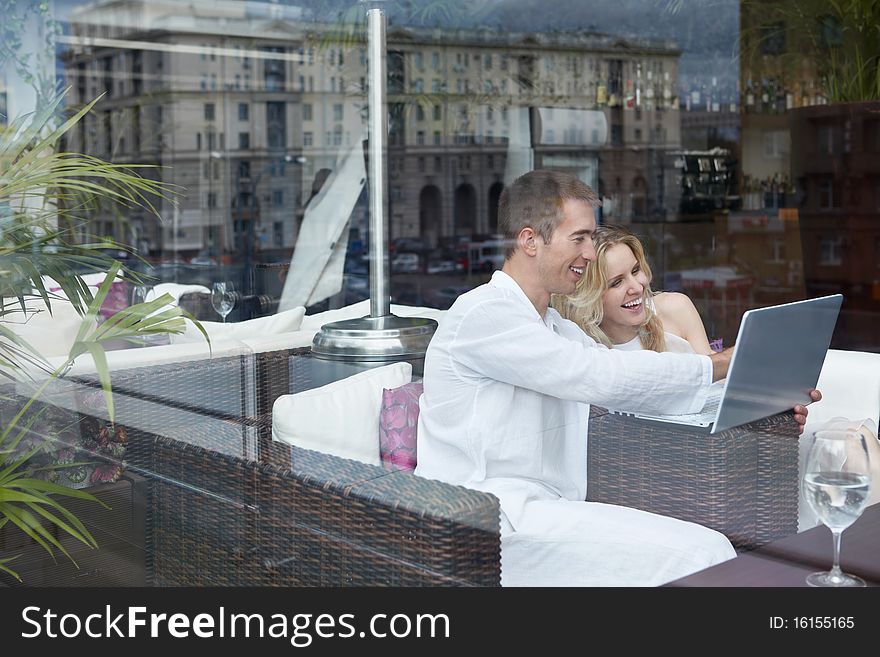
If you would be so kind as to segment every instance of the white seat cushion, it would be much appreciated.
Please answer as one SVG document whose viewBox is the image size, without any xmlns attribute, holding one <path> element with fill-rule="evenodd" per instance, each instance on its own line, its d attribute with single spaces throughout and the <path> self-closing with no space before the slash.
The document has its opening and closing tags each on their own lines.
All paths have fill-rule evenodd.
<svg viewBox="0 0 880 657">
<path fill-rule="evenodd" d="M 44 358 L 67 356 L 73 344 L 82 321 L 81 317 L 69 301 L 57 298 L 50 299 L 51 315 L 41 297 L 26 299 L 26 312 L 23 313 L 17 299 L 5 298 L 3 302 L 7 312 L 2 318 L 3 325 L 24 339 Z"/>
<path fill-rule="evenodd" d="M 410 382 L 412 377 L 412 367 L 409 363 L 401 362 L 372 369 L 312 390 L 279 397 L 273 407 L 273 439 L 304 448 L 376 465 L 380 465 L 379 434 L 379 418 L 383 388 L 393 389 Z"/>
<path fill-rule="evenodd" d="M 295 308 L 268 316 L 256 318 L 240 322 L 222 322 L 204 321 L 200 322 L 212 341 L 225 339 L 241 340 L 259 338 L 298 331 L 302 323 L 305 310 L 303 306 Z M 186 331 L 182 334 L 171 334 L 171 344 L 178 344 L 196 342 L 204 342 L 204 337 L 191 321 L 186 321 Z"/>
<path fill-rule="evenodd" d="M 840 350 L 828 350 L 816 387 L 822 392 L 823 400 L 809 405 L 808 424 L 824 422 L 838 416 L 854 420 L 863 419 L 873 419 L 876 426 L 880 421 L 880 354 L 867 352 Z"/>
<path fill-rule="evenodd" d="M 810 405 L 806 424 L 799 443 L 799 464 L 802 477 L 812 434 L 816 428 L 835 418 L 844 418 L 855 421 L 867 419 L 873 421 L 873 427 L 877 427 L 880 422 L 880 354 L 859 351 L 837 350 L 828 350 L 816 387 L 823 394 L 823 399 Z M 799 531 L 803 531 L 816 525 L 820 522 L 801 495 L 799 502 Z"/>
</svg>

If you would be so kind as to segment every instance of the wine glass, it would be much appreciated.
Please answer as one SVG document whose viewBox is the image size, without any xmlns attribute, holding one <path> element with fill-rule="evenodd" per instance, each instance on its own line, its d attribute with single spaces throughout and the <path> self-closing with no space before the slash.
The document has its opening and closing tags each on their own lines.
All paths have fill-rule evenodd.
<svg viewBox="0 0 880 657">
<path fill-rule="evenodd" d="M 859 517 L 867 503 L 870 489 L 870 475 L 868 447 L 865 433 L 844 424 L 838 424 L 815 431 L 807 460 L 803 483 L 804 496 L 820 520 L 831 530 L 833 538 L 833 565 L 830 571 L 812 573 L 805 579 L 810 586 L 850 587 L 866 585 L 860 577 L 844 573 L 839 567 L 841 533 Z"/>
<path fill-rule="evenodd" d="M 215 311 L 222 317 L 222 321 L 226 322 L 226 316 L 230 313 L 234 306 L 236 297 L 232 281 L 213 282 L 211 298 L 212 305 Z"/>
<path fill-rule="evenodd" d="M 153 287 L 151 284 L 137 284 L 131 286 L 131 305 L 143 303 L 150 300 L 151 294 Z"/>
</svg>

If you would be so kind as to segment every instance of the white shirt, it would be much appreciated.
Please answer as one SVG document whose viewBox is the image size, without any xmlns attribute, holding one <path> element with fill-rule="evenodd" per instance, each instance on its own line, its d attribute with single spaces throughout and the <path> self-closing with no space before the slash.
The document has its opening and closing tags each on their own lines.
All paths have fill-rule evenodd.
<svg viewBox="0 0 880 657">
<path fill-rule="evenodd" d="M 695 351 L 688 341 L 681 337 L 664 330 L 666 345 L 665 351 L 673 353 L 678 353 L 693 354 Z M 639 337 L 637 336 L 626 343 L 616 344 L 611 347 L 619 350 L 632 351 L 643 350 Z"/>
<path fill-rule="evenodd" d="M 543 319 L 517 283 L 503 272 L 495 272 L 490 282 L 459 297 L 448 312 L 427 349 L 418 428 L 418 463 L 416 474 L 496 494 L 511 525 L 516 528 L 526 501 L 541 499 L 585 500 L 586 495 L 588 402 L 641 412 L 696 413 L 702 408 L 711 382 L 712 366 L 708 356 L 614 351 L 596 343 L 575 325 L 550 308 Z"/>
</svg>

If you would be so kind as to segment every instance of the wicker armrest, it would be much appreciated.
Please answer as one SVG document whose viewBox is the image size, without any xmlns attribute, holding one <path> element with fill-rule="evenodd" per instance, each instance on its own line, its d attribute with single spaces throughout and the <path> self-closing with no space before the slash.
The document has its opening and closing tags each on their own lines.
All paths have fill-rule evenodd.
<svg viewBox="0 0 880 657">
<path fill-rule="evenodd" d="M 248 460 L 159 437 L 153 443 L 148 477 L 153 480 L 148 527 L 150 580 L 157 585 L 259 585 L 312 586 L 388 585 L 398 586 L 455 585 L 491 586 L 500 584 L 499 501 L 491 495 L 277 443 L 264 443 L 258 460 Z"/>
<path fill-rule="evenodd" d="M 702 524 L 725 534 L 737 549 L 753 549 L 778 538 L 797 532 L 798 482 L 798 441 L 797 426 L 790 411 L 712 435 L 686 426 L 656 423 L 609 413 L 604 408 L 593 407 L 589 426 L 588 500 L 627 506 Z"/>
</svg>

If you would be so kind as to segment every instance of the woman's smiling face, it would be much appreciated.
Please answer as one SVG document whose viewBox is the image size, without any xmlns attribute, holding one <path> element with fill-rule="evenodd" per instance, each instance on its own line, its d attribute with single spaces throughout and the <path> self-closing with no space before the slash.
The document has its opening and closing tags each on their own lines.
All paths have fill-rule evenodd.
<svg viewBox="0 0 880 657">
<path fill-rule="evenodd" d="M 611 246 L 606 250 L 603 264 L 606 281 L 606 287 L 603 296 L 603 320 L 600 326 L 614 343 L 626 342 L 636 336 L 639 327 L 647 322 L 647 312 L 645 308 L 645 293 L 650 282 L 633 252 L 628 245 L 619 243 Z"/>
</svg>

